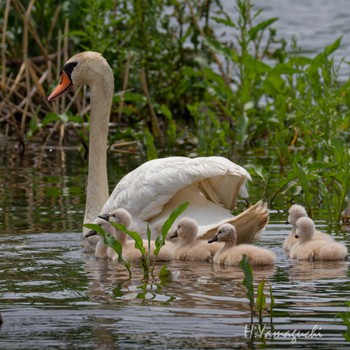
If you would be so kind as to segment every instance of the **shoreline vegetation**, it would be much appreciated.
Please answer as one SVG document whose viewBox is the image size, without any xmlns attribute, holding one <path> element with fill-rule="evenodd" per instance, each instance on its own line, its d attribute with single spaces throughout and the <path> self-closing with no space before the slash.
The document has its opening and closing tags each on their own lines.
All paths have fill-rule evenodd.
<svg viewBox="0 0 350 350">
<path fill-rule="evenodd" d="M 350 81 L 340 84 L 332 55 L 342 42 L 339 37 L 313 57 L 303 56 L 294 39 L 290 44 L 280 37 L 274 27 L 277 18 L 260 21 L 261 10 L 255 8 L 249 0 L 236 0 L 235 13 L 225 13 L 220 0 L 180 0 L 125 1 L 80 0 L 75 2 L 2 0 L 0 4 L 1 65 L 0 136 L 3 149 L 10 142 L 18 142 L 20 154 L 24 154 L 26 144 L 35 142 L 41 145 L 64 146 L 78 144 L 87 151 L 89 111 L 89 89 L 79 89 L 51 104 L 47 103 L 47 96 L 57 82 L 62 65 L 72 54 L 86 50 L 100 51 L 112 66 L 115 78 L 115 93 L 111 114 L 110 144 L 122 152 L 139 152 L 142 148 L 149 159 L 164 155 L 186 152 L 202 156 L 217 155 L 242 158 L 249 152 L 258 154 L 256 164 L 246 166 L 263 188 L 262 198 L 272 206 L 277 196 L 286 196 L 286 202 L 298 202 L 305 205 L 310 216 L 314 207 L 321 207 L 329 212 L 329 221 L 337 225 L 348 198 L 350 155 L 349 157 Z M 272 167 L 278 167 L 281 176 L 278 184 L 270 182 Z M 268 165 L 258 159 L 272 155 L 273 161 Z"/>
</svg>

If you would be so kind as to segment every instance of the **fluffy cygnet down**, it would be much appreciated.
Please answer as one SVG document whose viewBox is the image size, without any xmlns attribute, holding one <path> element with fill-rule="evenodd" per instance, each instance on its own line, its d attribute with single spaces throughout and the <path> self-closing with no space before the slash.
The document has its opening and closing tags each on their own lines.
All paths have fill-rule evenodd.
<svg viewBox="0 0 350 350">
<path fill-rule="evenodd" d="M 212 256 L 209 244 L 205 241 L 197 239 L 198 227 L 197 222 L 190 218 L 184 217 L 178 222 L 177 229 L 170 235 L 170 239 L 174 239 L 177 238 L 174 249 L 174 258 L 177 260 L 206 261 L 210 261 Z"/>
<path fill-rule="evenodd" d="M 111 233 L 117 241 L 118 240 L 122 245 L 123 249 L 122 253 L 124 258 L 130 261 L 135 261 L 140 260 L 142 256 L 139 250 L 135 248 L 135 243 L 133 239 L 128 239 L 126 233 L 118 230 L 113 226 L 113 229 Z M 103 217 L 111 222 L 122 224 L 127 228 L 130 226 L 132 219 L 131 215 L 125 209 L 119 208 L 114 211 L 110 214 Z M 166 242 L 164 246 L 161 248 L 157 258 L 158 261 L 169 261 L 173 259 L 173 246 L 171 242 Z M 112 248 L 108 247 L 107 251 L 108 257 L 114 260 L 117 259 L 117 254 Z M 153 253 L 156 247 L 154 240 L 150 240 L 150 254 L 151 258 L 155 258 Z M 148 250 L 148 241 L 143 239 L 143 244 L 147 252 Z"/>
<path fill-rule="evenodd" d="M 292 225 L 292 230 L 289 235 L 285 238 L 283 245 L 286 255 L 289 255 L 291 248 L 299 241 L 295 238 L 296 230 L 296 223 L 299 218 L 306 217 L 308 216 L 306 210 L 303 206 L 297 204 L 293 204 L 290 208 L 288 212 L 289 214 L 288 219 L 286 223 L 288 223 Z M 315 229 L 313 239 L 320 239 L 330 241 L 334 241 L 332 237 L 329 235 L 325 233 Z"/>
<path fill-rule="evenodd" d="M 274 253 L 268 249 L 257 247 L 253 245 L 248 244 L 244 244 L 236 245 L 237 235 L 236 229 L 233 225 L 229 224 L 222 224 L 218 229 L 216 235 L 209 240 L 208 243 L 215 242 L 215 241 L 224 242 L 224 246 L 218 250 L 215 254 L 213 259 L 214 263 L 224 265 L 238 265 L 244 255 L 246 255 L 250 264 L 263 266 L 264 265 L 270 265 L 274 264 L 276 258 Z"/>
<path fill-rule="evenodd" d="M 320 239 L 313 239 L 315 232 L 315 227 L 314 223 L 309 217 L 303 217 L 298 219 L 296 223 L 296 232 L 295 237 L 299 242 L 293 246 L 290 252 L 290 257 L 301 260 L 308 260 L 312 261 L 319 260 L 345 260 L 348 254 L 346 246 L 344 244 L 333 241 L 324 240 Z"/>
</svg>

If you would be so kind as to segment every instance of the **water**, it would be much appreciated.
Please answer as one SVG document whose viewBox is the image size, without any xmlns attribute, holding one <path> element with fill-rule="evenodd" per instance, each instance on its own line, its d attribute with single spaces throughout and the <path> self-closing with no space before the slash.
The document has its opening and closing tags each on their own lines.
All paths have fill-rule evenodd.
<svg viewBox="0 0 350 350">
<path fill-rule="evenodd" d="M 278 38 L 285 38 L 290 45 L 291 39 L 295 37 L 302 53 L 313 57 L 317 54 L 323 51 L 325 47 L 331 44 L 340 37 L 342 37 L 342 41 L 338 50 L 334 52 L 333 56 L 336 64 L 340 65 L 339 75 L 340 81 L 347 81 L 350 73 L 350 66 L 344 61 L 349 61 L 350 49 L 350 24 L 349 20 L 350 12 L 349 2 L 346 0 L 338 0 L 334 1 L 324 0 L 251 0 L 255 10 L 260 9 L 264 9 L 257 20 L 262 21 L 271 18 L 279 18 L 272 26 L 277 29 Z M 235 5 L 235 1 L 223 0 L 224 8 L 232 12 Z"/>
<path fill-rule="evenodd" d="M 264 340 L 258 336 L 259 330 L 255 328 L 255 339 L 251 339 L 249 305 L 242 282 L 242 272 L 237 268 L 222 268 L 209 264 L 174 262 L 167 265 L 172 274 L 172 281 L 161 284 L 158 278 L 150 286 L 142 283 L 142 270 L 133 265 L 133 278 L 129 280 L 125 269 L 115 263 L 96 259 L 84 245 L 81 230 L 85 196 L 84 187 L 87 172 L 86 162 L 76 150 L 60 151 L 54 148 L 41 151 L 34 147 L 28 150 L 24 159 L 19 161 L 15 151 L 1 152 L 0 160 L 0 310 L 5 323 L 0 327 L 0 349 L 134 349 L 138 348 L 161 349 L 206 349 L 259 348 L 274 349 L 289 348 L 349 349 L 350 345 L 344 340 L 343 333 L 346 329 L 338 314 L 347 312 L 346 303 L 349 299 L 349 262 L 296 262 L 285 257 L 281 245 L 290 228 L 284 224 L 286 217 L 285 202 L 277 203 L 271 214 L 271 220 L 258 244 L 271 249 L 278 255 L 276 266 L 271 269 L 253 269 L 256 284 L 265 277 L 272 287 L 275 303 L 273 322 L 277 332 L 272 339 L 266 331 Z M 254 0 L 256 7 L 266 7 L 260 19 L 279 17 L 279 21 L 274 24 L 280 36 L 290 38 L 295 35 L 305 54 L 314 55 L 343 35 L 342 45 L 335 55 L 336 63 L 349 56 L 349 8 L 347 0 L 269 1 Z M 138 157 L 113 154 L 110 160 L 109 177 L 111 189 L 121 176 L 131 170 L 144 160 Z M 348 234 L 340 228 L 328 227 L 326 219 L 319 214 L 317 225 L 335 234 L 350 247 Z M 260 198 L 261 189 L 250 184 L 252 203 Z M 348 78 L 349 66 L 343 63 L 340 72 L 343 80 Z M 240 160 L 241 164 L 248 163 L 255 164 L 257 158 Z M 291 333 L 297 330 L 301 332 L 294 340 Z M 265 317 L 263 322 L 269 330 L 269 318 Z M 234 2 L 227 1 L 227 7 Z"/>
<path fill-rule="evenodd" d="M 265 340 L 258 337 L 259 329 L 254 327 L 256 339 L 251 339 L 249 303 L 242 283 L 243 275 L 239 268 L 223 268 L 207 263 L 171 262 L 167 266 L 172 273 L 172 281 L 163 284 L 158 278 L 146 286 L 142 281 L 142 270 L 137 266 L 132 266 L 133 276 L 129 281 L 126 269 L 114 262 L 96 259 L 85 245 L 80 229 L 84 208 L 84 184 L 87 164 L 77 151 L 39 150 L 28 150 L 27 157 L 21 161 L 11 152 L 2 155 L 0 188 L 1 192 L 0 251 L 0 309 L 4 322 L 0 329 L 0 349 L 130 349 L 143 347 L 155 349 L 261 348 L 291 348 L 291 332 L 300 330 L 293 347 L 327 349 L 331 343 L 338 349 L 350 347 L 343 337 L 345 327 L 338 314 L 346 312 L 346 302 L 349 298 L 349 262 L 296 262 L 286 258 L 281 248 L 283 240 L 290 228 L 284 224 L 287 215 L 283 209 L 271 212 L 271 220 L 258 244 L 271 249 L 278 255 L 276 267 L 253 270 L 256 284 L 264 278 L 271 284 L 276 304 L 273 319 L 275 329 L 280 332 L 272 340 L 267 331 L 270 327 L 269 318 L 265 317 L 263 323 L 266 327 Z M 121 176 L 142 161 L 136 157 L 127 162 L 127 158 L 111 154 L 109 162 L 115 166 L 110 169 L 110 183 L 116 183 Z M 251 184 L 250 191 L 253 202 L 259 199 L 260 189 Z M 338 238 L 348 240 L 344 232 L 337 232 L 343 234 Z M 327 228 L 326 223 L 320 221 L 319 226 Z M 314 329 L 312 338 L 305 338 Z M 267 294 L 267 305 L 271 301 Z"/>
</svg>

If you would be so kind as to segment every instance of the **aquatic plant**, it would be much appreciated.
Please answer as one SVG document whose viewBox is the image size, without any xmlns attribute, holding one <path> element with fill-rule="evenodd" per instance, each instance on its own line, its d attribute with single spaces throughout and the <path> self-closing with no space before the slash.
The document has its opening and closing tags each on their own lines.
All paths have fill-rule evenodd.
<svg viewBox="0 0 350 350">
<path fill-rule="evenodd" d="M 118 262 L 124 265 L 127 270 L 129 274 L 129 278 L 132 275 L 130 262 L 123 258 L 122 251 L 122 244 L 118 241 L 110 234 L 103 229 L 100 225 L 87 223 L 83 225 L 84 227 L 95 231 L 103 238 L 104 242 L 105 245 L 112 248 L 117 254 L 118 258 Z"/>
<path fill-rule="evenodd" d="M 247 298 L 249 299 L 250 311 L 251 327 L 254 322 L 254 312 L 257 311 L 258 315 L 259 325 L 262 326 L 263 324 L 263 315 L 264 311 L 269 311 L 270 319 L 270 326 L 272 330 L 273 324 L 273 309 L 275 302 L 274 297 L 272 291 L 272 287 L 270 284 L 269 292 L 270 300 L 270 304 L 269 309 L 267 309 L 266 300 L 266 296 L 264 292 L 265 284 L 266 283 L 265 279 L 264 279 L 258 283 L 256 299 L 254 297 L 255 293 L 254 286 L 254 281 L 252 269 L 249 263 L 247 256 L 244 254 L 239 264 L 244 274 L 244 278 L 242 284 L 246 287 L 247 291 Z"/>
<path fill-rule="evenodd" d="M 155 249 L 153 253 L 154 257 L 151 258 L 152 253 L 150 248 L 151 234 L 149 227 L 147 227 L 147 234 L 148 250 L 144 246 L 143 240 L 139 232 L 128 230 L 124 225 L 112 222 L 110 224 L 120 231 L 124 232 L 132 238 L 135 242 L 135 247 L 141 254 L 140 265 L 143 271 L 145 281 L 148 281 L 152 276 L 154 279 L 154 271 L 158 256 L 161 249 L 165 244 L 166 237 L 172 225 L 177 218 L 188 206 L 190 202 L 184 202 L 174 209 L 162 226 L 160 235 L 157 236 L 155 240 Z M 113 236 L 106 232 L 105 232 L 103 228 L 96 224 L 85 224 L 82 226 L 96 231 L 104 239 L 104 243 L 115 251 L 118 256 L 118 262 L 123 264 L 127 269 L 131 278 L 131 268 L 130 262 L 123 258 L 123 249 L 121 244 Z M 160 270 L 160 279 L 164 281 L 169 277 L 169 272 L 165 267 Z"/>
<path fill-rule="evenodd" d="M 253 276 L 252 269 L 248 261 L 247 255 L 243 255 L 242 259 L 239 264 L 239 265 L 242 270 L 244 274 L 244 278 L 242 282 L 242 284 L 246 287 L 247 291 L 247 294 L 246 294 L 250 304 L 251 324 L 253 324 L 254 312 L 254 293 Z"/>
</svg>

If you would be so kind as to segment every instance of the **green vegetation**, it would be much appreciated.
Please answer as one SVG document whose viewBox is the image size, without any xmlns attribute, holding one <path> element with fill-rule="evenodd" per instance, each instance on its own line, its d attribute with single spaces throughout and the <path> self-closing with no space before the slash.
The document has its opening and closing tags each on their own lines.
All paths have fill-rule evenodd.
<svg viewBox="0 0 350 350">
<path fill-rule="evenodd" d="M 134 231 L 127 230 L 124 225 L 111 222 L 111 225 L 115 226 L 119 230 L 124 232 L 132 238 L 135 242 L 135 247 L 141 254 L 140 265 L 144 274 L 144 279 L 147 283 L 151 277 L 154 278 L 154 270 L 160 250 L 164 246 L 166 237 L 171 227 L 176 219 L 188 206 L 190 202 L 184 202 L 174 209 L 166 221 L 162 224 L 161 234 L 155 239 L 155 249 L 152 253 L 150 248 L 151 234 L 149 226 L 147 230 L 147 235 L 148 247 L 144 248 L 143 240 L 140 234 Z M 95 230 L 104 240 L 104 244 L 114 249 L 118 257 L 118 262 L 125 266 L 129 273 L 130 278 L 132 275 L 130 262 L 123 258 L 123 248 L 120 242 L 115 239 L 112 235 L 106 232 L 102 227 L 97 224 L 84 224 L 83 226 L 92 230 Z M 169 277 L 169 272 L 164 265 L 159 274 L 160 279 L 164 281 Z"/>
<path fill-rule="evenodd" d="M 101 52 L 111 65 L 115 76 L 115 92 L 122 92 L 114 96 L 111 121 L 119 125 L 110 134 L 110 143 L 121 147 L 135 141 L 146 150 L 147 158 L 154 158 L 160 155 L 178 154 L 221 155 L 236 159 L 252 152 L 275 154 L 274 167 L 279 167 L 280 181 L 277 185 L 269 180 L 273 166 L 258 158 L 249 171 L 261 181 L 265 198 L 271 206 L 282 196 L 286 202 L 296 201 L 306 206 L 311 217 L 313 207 L 328 210 L 330 222 L 337 224 L 348 194 L 349 180 L 349 159 L 347 130 L 350 118 L 350 82 L 340 84 L 332 55 L 342 42 L 340 37 L 314 57 L 301 55 L 296 42 L 288 43 L 279 36 L 273 26 L 278 19 L 259 20 L 260 10 L 254 8 L 249 0 L 236 0 L 235 14 L 224 13 L 220 0 L 155 0 L 149 1 L 79 0 L 75 2 L 0 0 L 1 69 L 0 133 L 10 140 L 19 140 L 22 152 L 27 142 L 53 143 L 64 144 L 70 142 L 72 133 L 80 145 L 87 149 L 88 94 L 78 91 L 50 105 L 45 99 L 58 79 L 58 74 L 67 57 L 79 51 L 92 50 Z M 230 34 L 224 35 L 215 28 L 219 27 Z"/>
<path fill-rule="evenodd" d="M 270 318 L 270 326 L 273 330 L 273 309 L 275 301 L 272 292 L 272 287 L 270 284 L 269 292 L 270 302 L 270 306 L 267 310 L 266 297 L 264 292 L 265 284 L 265 280 L 260 281 L 258 285 L 257 290 L 256 301 L 254 298 L 254 281 L 252 269 L 249 263 L 247 256 L 243 254 L 243 257 L 239 265 L 242 270 L 244 274 L 244 278 L 242 284 L 246 287 L 247 291 L 246 295 L 249 300 L 250 310 L 251 317 L 250 318 L 251 328 L 254 323 L 254 311 L 257 311 L 258 315 L 259 325 L 261 328 L 263 325 L 263 315 L 264 311 L 268 311 Z"/>
</svg>

